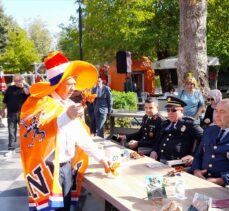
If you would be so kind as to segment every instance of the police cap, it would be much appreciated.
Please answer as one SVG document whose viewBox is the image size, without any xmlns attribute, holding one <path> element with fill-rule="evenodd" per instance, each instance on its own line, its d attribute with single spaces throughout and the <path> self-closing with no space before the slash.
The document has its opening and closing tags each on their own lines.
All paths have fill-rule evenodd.
<svg viewBox="0 0 229 211">
<path fill-rule="evenodd" d="M 165 107 L 173 107 L 171 106 L 179 107 L 183 107 L 187 105 L 184 101 L 180 100 L 180 99 L 173 96 L 168 96 L 167 99 L 167 105 L 166 103 Z"/>
</svg>

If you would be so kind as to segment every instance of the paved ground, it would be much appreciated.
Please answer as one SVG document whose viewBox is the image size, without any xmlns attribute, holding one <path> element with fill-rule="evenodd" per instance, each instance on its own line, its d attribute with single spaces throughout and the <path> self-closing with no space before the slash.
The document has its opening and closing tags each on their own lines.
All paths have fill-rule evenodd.
<svg viewBox="0 0 229 211">
<path fill-rule="evenodd" d="M 5 128 L 0 128 L 0 211 L 25 211 L 29 210 L 27 203 L 27 192 L 24 181 L 21 162 L 19 148 L 19 140 L 17 143 L 17 153 L 9 158 L 4 157 L 4 155 L 7 151 L 8 139 L 8 132 L 7 127 L 3 127 Z M 104 210 L 100 199 L 90 194 L 89 196 L 88 194 L 82 211 L 100 211 Z M 6 126 L 6 119 L 4 119 L 4 123 Z"/>
</svg>

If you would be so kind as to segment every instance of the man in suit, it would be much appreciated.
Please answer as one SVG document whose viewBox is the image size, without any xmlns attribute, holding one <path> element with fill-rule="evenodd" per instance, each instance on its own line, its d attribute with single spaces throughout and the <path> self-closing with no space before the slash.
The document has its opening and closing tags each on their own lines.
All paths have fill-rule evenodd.
<svg viewBox="0 0 229 211">
<path fill-rule="evenodd" d="M 144 107 L 145 109 L 145 115 L 143 116 L 142 123 L 141 127 L 138 132 L 132 134 L 124 135 L 118 135 L 122 142 L 128 141 L 127 142 L 127 146 L 132 149 L 137 151 L 141 154 L 149 155 L 156 142 L 156 141 L 159 137 L 159 135 L 161 128 L 162 123 L 165 119 L 163 116 L 158 113 L 158 101 L 157 99 L 152 97 L 148 97 L 145 101 Z"/>
<path fill-rule="evenodd" d="M 197 122 L 191 117 L 184 117 L 183 115 L 185 103 L 181 100 L 173 96 L 168 96 L 167 101 L 166 107 L 168 114 L 168 120 L 163 122 L 162 129 L 160 133 L 160 137 L 156 146 L 152 152 L 151 151 L 150 157 L 158 160 L 164 163 L 170 160 L 177 160 L 182 159 L 186 161 L 186 165 L 191 165 L 193 159 L 192 155 L 196 141 L 200 142 L 203 132 L 203 130 Z"/>
<path fill-rule="evenodd" d="M 229 185 L 229 98 L 224 99 L 217 104 L 215 111 L 215 117 L 216 125 L 211 126 L 205 129 L 202 140 L 196 154 L 195 154 L 193 163 L 191 169 L 194 175 L 201 178 L 217 184 L 224 186 Z"/>
<path fill-rule="evenodd" d="M 97 83 L 97 85 L 93 88 L 92 89 L 92 94 L 97 94 L 97 96 L 93 104 L 94 114 L 91 120 L 95 122 L 95 129 L 91 127 L 91 131 L 94 131 L 96 136 L 104 137 L 104 125 L 106 121 L 107 115 L 107 114 L 111 113 L 112 109 L 112 96 L 110 88 L 108 86 L 104 85 L 102 80 L 101 77 L 99 77 Z"/>
</svg>

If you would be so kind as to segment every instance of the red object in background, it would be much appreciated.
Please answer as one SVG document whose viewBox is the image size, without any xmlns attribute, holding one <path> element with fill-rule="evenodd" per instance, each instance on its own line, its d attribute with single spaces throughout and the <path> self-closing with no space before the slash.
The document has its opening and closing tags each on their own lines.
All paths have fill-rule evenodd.
<svg viewBox="0 0 229 211">
<path fill-rule="evenodd" d="M 5 81 L 4 74 L 1 70 L 0 77 L 0 91 L 5 91 L 7 88 Z"/>
<path fill-rule="evenodd" d="M 39 82 L 43 81 L 42 77 L 39 75 L 38 74 L 35 80 L 36 83 Z"/>
<path fill-rule="evenodd" d="M 100 76 L 104 84 L 107 85 L 108 79 L 108 68 L 105 64 L 104 66 L 100 68 Z"/>
</svg>

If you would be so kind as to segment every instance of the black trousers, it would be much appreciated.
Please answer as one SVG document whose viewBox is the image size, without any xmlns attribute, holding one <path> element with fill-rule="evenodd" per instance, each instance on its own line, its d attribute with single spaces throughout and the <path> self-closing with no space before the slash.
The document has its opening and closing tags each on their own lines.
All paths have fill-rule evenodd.
<svg viewBox="0 0 229 211">
<path fill-rule="evenodd" d="M 7 115 L 9 116 L 7 118 L 8 128 L 8 137 L 9 141 L 8 146 L 8 150 L 14 150 L 15 148 L 15 143 L 17 139 L 17 126 L 19 123 L 19 115 L 21 114 L 17 113 L 11 113 Z"/>
<path fill-rule="evenodd" d="M 66 164 L 60 167 L 59 179 L 60 185 L 61 183 L 64 199 L 64 207 L 62 208 L 56 209 L 56 211 L 70 211 L 71 203 L 71 196 L 72 178 L 72 171 L 71 164 L 72 163 L 68 162 Z"/>
</svg>

